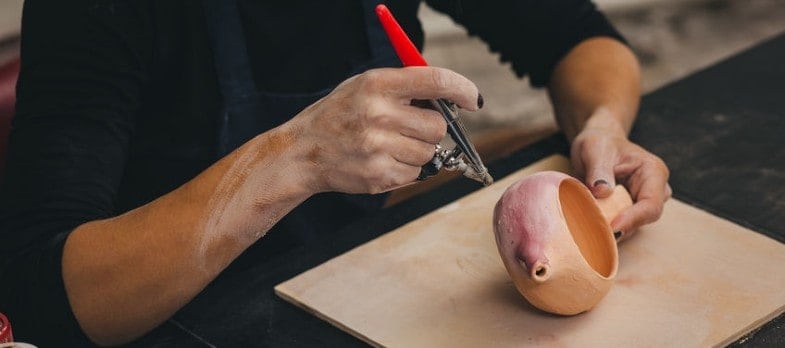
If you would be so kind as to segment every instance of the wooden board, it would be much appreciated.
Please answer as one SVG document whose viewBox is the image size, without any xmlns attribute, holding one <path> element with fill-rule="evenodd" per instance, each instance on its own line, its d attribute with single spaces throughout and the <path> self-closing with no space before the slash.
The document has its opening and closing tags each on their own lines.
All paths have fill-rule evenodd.
<svg viewBox="0 0 785 348">
<path fill-rule="evenodd" d="M 515 346 L 702 347 L 728 344 L 758 326 L 785 311 L 785 245 L 675 200 L 668 201 L 661 220 L 642 229 L 637 236 L 620 245 L 620 267 L 616 283 L 600 304 L 589 312 L 571 317 L 562 317 L 543 313 L 530 306 L 515 290 L 496 250 L 491 221 L 493 207 L 505 188 L 521 177 L 546 169 L 566 171 L 569 166 L 565 157 L 554 156 L 534 164 L 493 185 L 467 196 L 276 286 L 278 295 L 373 345 L 399 347 L 511 347 Z"/>
</svg>

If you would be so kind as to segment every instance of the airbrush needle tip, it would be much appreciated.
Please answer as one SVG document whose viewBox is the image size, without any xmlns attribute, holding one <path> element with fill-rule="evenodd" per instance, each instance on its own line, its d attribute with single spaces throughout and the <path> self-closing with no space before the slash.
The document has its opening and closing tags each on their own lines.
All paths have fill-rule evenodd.
<svg viewBox="0 0 785 348">
<path fill-rule="evenodd" d="M 486 186 L 493 184 L 494 180 L 487 172 L 483 175 L 482 179 L 483 185 Z"/>
</svg>

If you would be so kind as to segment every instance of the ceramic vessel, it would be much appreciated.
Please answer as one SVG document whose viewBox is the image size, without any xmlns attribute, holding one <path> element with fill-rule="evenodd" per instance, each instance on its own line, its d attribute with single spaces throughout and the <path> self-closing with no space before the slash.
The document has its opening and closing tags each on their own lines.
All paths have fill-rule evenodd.
<svg viewBox="0 0 785 348">
<path fill-rule="evenodd" d="M 611 197 L 598 203 L 585 185 L 575 178 L 559 172 L 547 171 L 526 177 L 507 188 L 495 207 L 494 216 L 494 231 L 499 252 L 506 268 L 519 292 L 534 306 L 544 311 L 564 315 L 574 315 L 591 309 L 607 294 L 617 273 L 618 265 L 618 248 L 609 223 L 620 211 L 632 204 L 629 194 L 622 186 L 618 186 Z"/>
</svg>

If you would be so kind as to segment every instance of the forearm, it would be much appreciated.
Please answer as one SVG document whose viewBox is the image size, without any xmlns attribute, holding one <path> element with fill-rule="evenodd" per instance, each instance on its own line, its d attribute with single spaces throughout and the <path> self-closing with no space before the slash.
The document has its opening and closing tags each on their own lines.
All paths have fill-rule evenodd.
<svg viewBox="0 0 785 348">
<path fill-rule="evenodd" d="M 254 139 L 212 166 L 188 183 L 146 205 L 114 218 L 86 223 L 75 229 L 66 242 L 62 263 L 63 277 L 69 301 L 82 329 L 97 343 L 110 344 L 125 342 L 150 330 L 171 316 L 197 294 L 246 248 L 257 240 L 288 212 L 312 194 L 299 175 L 303 170 L 297 167 L 302 162 L 293 157 L 294 132 L 285 128 L 277 128 Z"/>
<path fill-rule="evenodd" d="M 571 142 L 586 127 L 600 128 L 621 132 L 626 135 L 632 126 L 638 107 L 640 92 L 640 74 L 637 59 L 627 47 L 614 39 L 599 37 L 583 41 L 571 50 L 555 67 L 548 86 L 558 123 Z"/>
<path fill-rule="evenodd" d="M 479 107 L 477 87 L 467 79 L 449 70 L 426 67 L 413 67 L 401 69 L 375 69 L 346 80 L 328 95 L 305 109 L 282 126 L 258 136 L 183 186 L 145 206 L 115 218 L 87 223 L 72 232 L 65 244 L 62 262 L 62 273 L 69 302 L 82 329 L 96 342 L 105 344 L 126 342 L 150 330 L 168 318 L 194 296 L 248 246 L 257 240 L 288 212 L 316 192 L 370 193 L 384 192 L 414 181 L 425 163 L 433 157 L 433 146 L 446 135 L 446 124 L 438 112 L 409 105 L 413 99 L 450 99 L 465 110 L 475 111 Z"/>
</svg>

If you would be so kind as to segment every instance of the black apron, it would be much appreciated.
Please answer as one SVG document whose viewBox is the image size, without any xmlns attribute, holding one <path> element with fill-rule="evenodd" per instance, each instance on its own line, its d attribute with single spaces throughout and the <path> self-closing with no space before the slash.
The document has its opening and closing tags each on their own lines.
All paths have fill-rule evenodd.
<svg viewBox="0 0 785 348">
<path fill-rule="evenodd" d="M 217 153 L 221 158 L 252 138 L 285 122 L 304 109 L 329 93 L 335 85 L 315 93 L 269 93 L 257 90 L 254 81 L 238 8 L 237 0 L 204 0 L 208 32 L 223 103 L 217 129 L 218 145 Z M 353 195 L 334 193 L 322 193 L 310 198 L 287 215 L 252 248 L 255 258 L 266 258 L 298 245 L 308 244 L 321 235 L 333 233 L 342 226 L 363 214 L 381 207 L 387 195 Z M 362 0 L 371 56 L 368 61 L 355 67 L 346 78 L 369 69 L 380 67 L 402 66 L 376 18 L 374 8 L 381 0 Z"/>
</svg>

